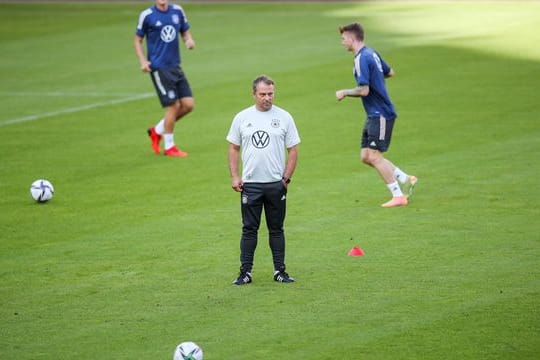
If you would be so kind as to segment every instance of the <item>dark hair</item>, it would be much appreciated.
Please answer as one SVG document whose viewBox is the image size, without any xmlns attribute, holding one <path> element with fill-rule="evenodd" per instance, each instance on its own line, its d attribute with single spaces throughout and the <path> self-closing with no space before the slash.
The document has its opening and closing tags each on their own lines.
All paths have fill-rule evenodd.
<svg viewBox="0 0 540 360">
<path fill-rule="evenodd" d="M 255 79 L 253 80 L 252 87 L 254 94 L 256 91 L 257 85 L 262 82 L 266 84 L 267 85 L 274 85 L 274 81 L 269 77 L 265 75 L 260 75 Z"/>
<path fill-rule="evenodd" d="M 339 28 L 340 33 L 342 34 L 345 32 L 350 32 L 354 34 L 357 40 L 362 41 L 364 40 L 364 31 L 362 27 L 359 23 L 354 23 L 340 27 Z"/>
</svg>

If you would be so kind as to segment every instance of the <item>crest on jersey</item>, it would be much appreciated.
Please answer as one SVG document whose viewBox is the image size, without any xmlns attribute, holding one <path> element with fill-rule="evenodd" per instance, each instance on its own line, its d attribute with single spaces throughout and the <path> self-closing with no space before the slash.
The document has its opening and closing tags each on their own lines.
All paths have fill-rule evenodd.
<svg viewBox="0 0 540 360">
<path fill-rule="evenodd" d="M 280 124 L 280 120 L 278 119 L 272 119 L 271 124 L 272 127 L 275 128 L 279 128 Z"/>
<path fill-rule="evenodd" d="M 163 27 L 160 34 L 161 40 L 167 43 L 169 43 L 175 40 L 176 38 L 176 31 L 174 27 L 170 25 L 165 25 L 167 26 Z"/>
<path fill-rule="evenodd" d="M 173 14 L 172 16 L 172 20 L 174 24 L 179 24 L 180 21 L 179 18 L 177 14 Z"/>
</svg>

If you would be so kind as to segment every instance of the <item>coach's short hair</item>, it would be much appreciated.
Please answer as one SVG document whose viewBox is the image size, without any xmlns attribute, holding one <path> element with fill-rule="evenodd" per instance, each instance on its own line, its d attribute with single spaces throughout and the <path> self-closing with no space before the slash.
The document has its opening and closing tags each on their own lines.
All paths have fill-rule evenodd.
<svg viewBox="0 0 540 360">
<path fill-rule="evenodd" d="M 254 94 L 256 91 L 257 85 L 262 82 L 266 84 L 267 85 L 274 85 L 274 81 L 269 77 L 265 75 L 259 75 L 258 77 L 253 80 L 252 87 Z"/>
<path fill-rule="evenodd" d="M 339 30 L 342 35 L 345 32 L 350 32 L 354 34 L 357 40 L 362 41 L 364 40 L 364 31 L 362 27 L 359 23 L 353 23 L 343 26 L 339 27 Z"/>
</svg>

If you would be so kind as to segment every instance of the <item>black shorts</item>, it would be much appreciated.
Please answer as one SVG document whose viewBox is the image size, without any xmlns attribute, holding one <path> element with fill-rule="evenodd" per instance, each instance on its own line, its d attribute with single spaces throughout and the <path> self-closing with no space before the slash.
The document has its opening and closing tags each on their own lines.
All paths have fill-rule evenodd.
<svg viewBox="0 0 540 360">
<path fill-rule="evenodd" d="M 373 116 L 368 116 L 362 133 L 361 148 L 368 148 L 380 151 L 381 152 L 386 152 L 390 145 L 393 127 L 394 125 L 395 119 L 390 120 L 381 115 L 377 115 Z"/>
<path fill-rule="evenodd" d="M 192 92 L 187 79 L 181 68 L 165 68 L 161 69 L 153 70 L 150 74 L 158 96 L 162 106 L 166 107 L 174 103 L 179 99 L 186 97 L 193 97 Z"/>
</svg>

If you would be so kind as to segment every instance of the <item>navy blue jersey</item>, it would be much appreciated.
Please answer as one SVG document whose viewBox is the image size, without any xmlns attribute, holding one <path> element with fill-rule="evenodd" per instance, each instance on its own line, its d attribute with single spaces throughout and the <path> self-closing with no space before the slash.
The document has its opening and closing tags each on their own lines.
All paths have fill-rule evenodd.
<svg viewBox="0 0 540 360">
<path fill-rule="evenodd" d="M 382 115 L 387 119 L 391 120 L 396 118 L 397 114 L 388 94 L 385 83 L 385 77 L 390 71 L 390 67 L 379 55 L 375 50 L 367 47 L 363 47 L 354 58 L 354 65 L 353 72 L 358 86 L 369 86 L 369 94 L 362 97 L 363 106 L 368 116 L 378 115 Z"/>
<path fill-rule="evenodd" d="M 180 64 L 180 59 L 179 38 L 181 34 L 189 29 L 189 24 L 181 6 L 174 4 L 169 4 L 167 11 L 160 11 L 155 5 L 141 12 L 135 35 L 142 37 L 146 37 L 147 47 L 147 55 L 148 59 L 151 63 L 151 69 L 178 67 Z"/>
</svg>

